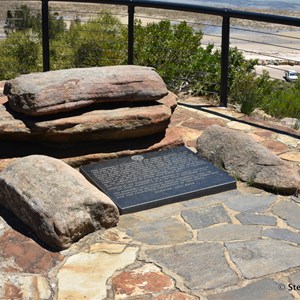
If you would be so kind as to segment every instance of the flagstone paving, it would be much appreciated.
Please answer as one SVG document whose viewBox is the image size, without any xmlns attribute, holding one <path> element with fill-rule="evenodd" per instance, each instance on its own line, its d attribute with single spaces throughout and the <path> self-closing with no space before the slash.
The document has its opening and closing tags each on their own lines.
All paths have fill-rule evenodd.
<svg viewBox="0 0 300 300">
<path fill-rule="evenodd" d="M 236 217 L 240 222 L 241 224 L 248 225 L 268 225 L 272 226 L 276 225 L 276 218 L 272 216 L 262 215 L 263 214 L 249 213 L 240 213 L 236 215 Z"/>
<path fill-rule="evenodd" d="M 51 252 L 25 227 L 12 215 L 4 209 L 0 208 L 0 300 L 16 299 L 29 300 L 35 299 L 54 300 L 146 299 L 157 300 L 258 300 L 263 299 L 270 300 L 300 299 L 300 198 L 296 196 L 285 196 L 268 193 L 239 182 L 235 190 L 181 202 L 121 216 L 118 226 L 108 230 L 95 232 L 83 238 L 66 250 L 59 252 Z M 187 145 L 191 146 L 195 145 L 195 140 L 209 124 L 216 124 L 246 131 L 278 155 L 294 164 L 299 166 L 299 131 L 286 128 L 286 134 L 282 132 L 282 126 L 271 122 L 257 121 L 230 110 L 214 108 L 196 109 L 199 105 L 198 99 L 189 101 L 190 107 L 180 106 L 174 116 L 171 125 L 180 128 L 188 134 L 184 137 Z M 277 127 L 277 132 L 271 129 Z"/>
<path fill-rule="evenodd" d="M 300 229 L 300 220 L 299 216 L 300 212 L 300 206 L 296 203 L 287 199 L 283 200 L 285 201 L 281 201 L 274 205 L 273 209 L 272 209 L 274 214 L 278 215 L 281 219 L 285 220 L 288 225 L 297 229 Z"/>
<path fill-rule="evenodd" d="M 258 281 L 254 283 L 250 283 L 250 284 L 242 288 L 227 292 L 208 297 L 208 300 L 230 300 L 235 299 L 252 300 L 257 299 L 288 300 L 293 299 L 292 295 L 285 290 L 277 289 L 280 283 L 273 280 L 268 279 L 264 279 Z"/>
</svg>

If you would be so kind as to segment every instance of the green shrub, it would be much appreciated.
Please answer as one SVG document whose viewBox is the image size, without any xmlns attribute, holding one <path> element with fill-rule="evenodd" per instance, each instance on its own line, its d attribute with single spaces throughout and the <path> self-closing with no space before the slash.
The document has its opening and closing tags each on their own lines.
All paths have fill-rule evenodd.
<svg viewBox="0 0 300 300">
<path fill-rule="evenodd" d="M 37 35 L 33 33 L 29 30 L 24 30 L 26 31 L 21 31 L 10 34 L 8 38 L 1 42 L 0 47 L 0 80 L 9 79 L 18 75 L 19 74 L 24 74 L 32 72 L 41 71 L 42 67 L 41 62 L 41 46 L 40 41 Z"/>
<path fill-rule="evenodd" d="M 195 56 L 199 52 L 199 48 L 202 37 L 202 31 L 194 32 L 192 28 L 185 22 L 173 25 L 167 20 L 156 23 L 151 23 L 144 27 L 142 25 L 141 20 L 136 20 L 135 25 L 134 63 L 136 64 L 154 67 L 163 78 L 171 90 L 178 90 L 182 82 L 191 79 L 190 76 Z"/>
<path fill-rule="evenodd" d="M 300 118 L 300 79 L 294 84 L 284 82 L 280 80 L 272 80 L 267 71 L 264 71 L 262 75 L 257 77 L 253 72 L 246 74 L 239 74 L 233 82 L 231 86 L 231 101 L 234 102 L 239 103 L 241 107 L 241 111 L 246 114 L 250 114 L 255 108 L 259 108 L 274 117 L 278 118 L 287 117 Z"/>
<path fill-rule="evenodd" d="M 268 94 L 264 97 L 260 107 L 269 114 L 273 116 L 278 118 L 289 117 L 296 118 L 300 120 L 300 79 L 295 83 L 286 83 L 277 81 L 277 86 L 274 82 L 274 89 Z"/>
<path fill-rule="evenodd" d="M 254 110 L 254 109 L 261 105 L 261 103 L 265 96 L 269 94 L 273 90 L 274 86 L 273 82 L 271 80 L 268 72 L 263 72 L 262 76 L 256 78 L 256 74 L 250 70 L 249 73 L 244 73 L 238 72 L 234 78 L 232 78 L 232 82 L 230 86 L 230 97 L 232 102 L 239 103 L 240 105 L 241 112 L 250 115 Z"/>
<path fill-rule="evenodd" d="M 124 31 L 123 27 L 119 19 L 106 12 L 101 14 L 96 18 L 82 24 L 78 19 L 74 22 L 72 24 L 68 33 L 64 34 L 61 42 L 64 48 L 68 48 L 71 52 L 69 59 L 73 67 L 86 67 L 111 65 L 124 64 L 127 59 L 127 55 L 125 51 L 126 43 Z"/>
<path fill-rule="evenodd" d="M 141 20 L 135 20 L 134 64 L 153 66 L 163 78 L 170 90 L 177 92 L 184 90 L 194 95 L 219 95 L 220 91 L 221 69 L 221 54 L 212 43 L 202 48 L 201 43 L 203 35 L 201 30 L 196 31 L 185 22 L 173 24 L 169 21 L 162 21 L 142 26 Z M 122 25 L 119 19 L 106 12 L 84 23 L 77 18 L 72 23 L 67 31 L 63 18 L 57 13 L 50 13 L 50 55 L 51 69 L 61 69 L 75 67 L 87 67 L 123 64 L 127 64 L 127 28 Z M 229 101 L 240 104 L 242 112 L 249 114 L 257 107 L 276 117 L 282 117 L 286 116 L 299 118 L 300 112 L 300 80 L 294 84 L 290 84 L 277 80 L 272 80 L 267 72 L 257 78 L 253 70 L 257 60 L 247 61 L 237 48 L 231 48 L 229 52 Z M 5 28 L 8 38 L 0 42 L 0 80 L 12 78 L 19 74 L 38 71 L 42 70 L 41 31 L 40 14 L 34 14 L 25 6 L 21 6 L 16 12 L 8 12 Z"/>
<path fill-rule="evenodd" d="M 150 66 L 154 67 L 168 85 L 168 88 L 176 92 L 180 91 L 183 86 L 194 95 L 202 95 L 219 94 L 220 90 L 221 68 L 221 55 L 220 51 L 215 49 L 213 44 L 202 47 L 201 42 L 204 33 L 200 30 L 196 31 L 185 22 L 172 25 L 171 22 L 166 20 L 155 23 L 151 23 L 143 27 L 139 19 L 135 24 L 135 53 L 134 60 L 136 64 Z M 238 73 L 246 74 L 252 71 L 256 61 L 246 61 L 241 53 L 236 48 L 232 48 L 229 54 L 229 83 L 234 82 Z"/>
</svg>

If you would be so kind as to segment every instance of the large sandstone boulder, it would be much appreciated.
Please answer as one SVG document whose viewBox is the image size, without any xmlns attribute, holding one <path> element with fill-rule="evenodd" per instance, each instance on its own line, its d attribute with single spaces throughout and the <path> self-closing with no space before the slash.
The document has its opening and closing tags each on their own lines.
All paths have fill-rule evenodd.
<svg viewBox="0 0 300 300">
<path fill-rule="evenodd" d="M 167 95 L 167 88 L 160 76 L 155 72 L 153 68 L 129 65 L 131 66 L 115 66 L 60 70 L 41 73 L 34 73 L 20 76 L 6 83 L 4 89 L 4 94 L 8 96 L 9 103 L 10 107 L 16 111 L 29 115 L 36 116 L 53 114 L 72 110 L 88 106 L 95 103 L 128 101 L 132 102 L 139 101 L 150 101 L 157 100 Z"/>
<path fill-rule="evenodd" d="M 177 96 L 170 92 L 168 95 L 157 101 L 154 101 L 148 104 L 144 103 L 139 105 L 114 105 L 114 107 L 107 107 L 103 105 L 92 110 L 86 109 L 77 110 L 76 113 L 66 113 L 55 118 L 45 117 L 38 117 L 23 116 L 19 114 L 15 114 L 2 105 L 0 105 L 0 138 L 13 140 L 42 141 L 61 143 L 66 142 L 116 140 L 120 140 L 131 139 L 148 136 L 165 131 L 171 119 L 172 111 L 176 106 L 176 102 Z"/>
<path fill-rule="evenodd" d="M 300 171 L 295 169 L 289 164 L 278 157 L 266 148 L 244 133 L 222 127 L 216 125 L 212 125 L 201 135 L 197 142 L 197 149 L 200 154 L 216 165 L 222 167 L 229 172 L 229 174 L 243 181 L 249 182 L 252 185 L 276 192 L 293 194 L 300 190 Z"/>
<path fill-rule="evenodd" d="M 35 232 L 35 234 L 51 248 L 60 249 L 68 248 L 72 243 L 87 234 L 102 228 L 108 228 L 117 225 L 119 216 L 118 210 L 114 203 L 104 194 L 86 180 L 80 173 L 63 162 L 54 158 L 38 155 L 34 155 L 23 158 L 17 159 L 0 173 L 0 203 L 11 211 Z"/>
</svg>

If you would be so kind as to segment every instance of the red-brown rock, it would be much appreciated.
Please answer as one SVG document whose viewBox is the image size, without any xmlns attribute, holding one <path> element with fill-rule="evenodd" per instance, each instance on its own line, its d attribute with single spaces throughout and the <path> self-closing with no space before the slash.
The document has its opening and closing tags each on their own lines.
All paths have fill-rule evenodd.
<svg viewBox="0 0 300 300">
<path fill-rule="evenodd" d="M 11 299 L 22 300 L 22 293 L 21 289 L 20 289 L 14 285 L 5 283 L 4 286 L 3 297 L 5 297 L 5 299 Z"/>
<path fill-rule="evenodd" d="M 139 296 L 148 294 L 152 294 L 165 291 L 170 289 L 174 287 L 174 283 L 170 277 L 164 274 L 156 266 L 149 264 L 147 264 L 140 268 L 130 271 L 125 271 L 121 273 L 112 279 L 112 286 L 114 293 L 116 297 L 120 297 Z"/>
<path fill-rule="evenodd" d="M 132 66 L 115 66 L 60 70 L 41 73 L 34 73 L 20 76 L 6 83 L 4 89 L 4 94 L 8 96 L 10 107 L 16 111 L 29 115 L 35 116 L 55 114 L 61 112 L 71 111 L 79 108 L 88 106 L 95 103 L 129 101 L 129 102 L 157 100 L 167 95 L 167 88 L 160 76 L 155 72 L 152 67 Z"/>
<path fill-rule="evenodd" d="M 48 273 L 52 268 L 56 266 L 62 261 L 64 257 L 60 253 L 51 252 L 45 249 L 38 244 L 30 238 L 26 237 L 18 232 L 13 230 L 7 230 L 0 238 L 0 251 L 1 255 L 0 266 L 0 272 L 11 273 L 22 273 L 39 274 L 44 275 Z"/>
<path fill-rule="evenodd" d="M 199 115 L 199 118 L 190 120 L 182 123 L 181 126 L 182 126 L 198 130 L 203 130 L 212 125 L 226 126 L 226 121 L 219 118 L 201 118 Z"/>
<path fill-rule="evenodd" d="M 283 143 L 272 140 L 267 140 L 262 143 L 265 147 L 266 147 L 273 152 L 277 154 L 281 153 L 286 152 L 289 150 L 289 147 Z"/>
</svg>

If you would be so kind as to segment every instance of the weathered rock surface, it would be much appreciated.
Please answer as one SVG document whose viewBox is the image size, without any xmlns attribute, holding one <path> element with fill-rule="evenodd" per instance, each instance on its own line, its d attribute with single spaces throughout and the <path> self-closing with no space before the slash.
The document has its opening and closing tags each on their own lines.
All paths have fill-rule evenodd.
<svg viewBox="0 0 300 300">
<path fill-rule="evenodd" d="M 179 275 L 184 281 L 185 286 L 191 289 L 196 290 L 210 289 L 218 287 L 224 287 L 230 285 L 236 284 L 238 280 L 236 273 L 230 269 L 224 255 L 224 247 L 217 243 L 202 243 L 200 244 L 192 243 L 181 245 L 176 245 L 168 248 L 152 249 L 146 251 L 147 261 L 154 262 L 160 266 L 165 267 L 171 271 Z"/>
<path fill-rule="evenodd" d="M 300 244 L 300 235 L 287 229 L 281 228 L 268 228 L 263 231 L 263 236 L 268 237 L 275 239 L 286 241 L 294 243 Z"/>
<path fill-rule="evenodd" d="M 295 169 L 289 164 L 285 162 L 246 134 L 215 125 L 208 128 L 197 141 L 197 149 L 200 154 L 216 165 L 221 166 L 233 176 L 250 183 L 255 186 L 278 192 L 293 194 L 300 189 L 300 170 Z"/>
<path fill-rule="evenodd" d="M 138 66 L 110 66 L 108 67 L 100 67 L 76 69 L 60 70 L 41 73 L 34 73 L 20 76 L 6 83 L 4 89 L 4 94 L 8 96 L 10 107 L 16 111 L 35 116 L 53 114 L 72 110 L 90 105 L 94 103 L 128 101 L 148 101 L 157 100 L 167 95 L 167 88 L 160 76 L 155 72 L 153 68 Z"/>
<path fill-rule="evenodd" d="M 26 117 L 15 114 L 4 106 L 0 104 L 0 138 L 15 140 L 26 140 L 60 142 L 71 142 L 101 140 L 121 140 L 142 137 L 151 135 L 165 131 L 170 121 L 172 113 L 177 104 L 176 100 L 177 96 L 170 92 L 168 95 L 158 101 L 151 102 L 151 105 L 145 103 L 140 106 L 129 106 L 131 105 L 109 107 L 103 105 L 92 110 L 83 109 L 78 110 L 76 114 L 72 113 L 67 113 L 55 118 L 46 118 Z"/>
<path fill-rule="evenodd" d="M 105 195 L 87 181 L 79 172 L 57 159 L 39 155 L 32 155 L 15 161 L 0 173 L 0 203 L 10 210 L 28 226 L 34 231 L 37 236 L 51 248 L 60 249 L 68 248 L 72 243 L 87 234 L 99 229 L 115 226 L 118 222 L 119 215 L 118 210 L 112 201 Z"/>
<path fill-rule="evenodd" d="M 82 252 L 68 258 L 63 266 L 59 271 L 57 276 L 58 282 L 58 291 L 56 299 L 60 300 L 73 299 L 92 299 L 96 300 L 105 299 L 107 295 L 106 284 L 109 278 L 118 270 L 122 269 L 131 264 L 135 261 L 137 254 L 138 248 L 134 247 L 127 247 L 123 252 L 117 253 L 105 252 L 100 251 L 95 253 L 86 253 Z"/>
<path fill-rule="evenodd" d="M 256 278 L 267 275 L 287 270 L 291 268 L 299 267 L 300 252 L 298 248 L 282 241 L 274 240 L 252 240 L 254 241 L 232 242 L 227 242 L 225 245 L 229 252 L 231 258 L 241 272 L 244 277 L 248 279 Z"/>
<path fill-rule="evenodd" d="M 284 300 L 290 300 L 295 299 L 288 291 L 283 288 L 282 284 L 267 278 L 266 278 L 247 285 L 247 286 L 233 290 L 221 293 L 208 297 L 208 300 L 248 300 L 261 299 Z"/>
<path fill-rule="evenodd" d="M 161 272 L 161 270 L 156 266 L 152 264 L 146 264 L 141 267 L 134 269 L 130 271 L 125 271 L 112 278 L 112 288 L 114 292 L 114 299 L 125 299 L 131 297 L 140 297 L 145 299 L 147 294 L 149 295 L 168 291 L 174 288 L 174 283 L 172 279 L 168 276 Z"/>
<path fill-rule="evenodd" d="M 300 220 L 299 216 L 300 212 L 300 205 L 292 201 L 288 201 L 284 200 L 286 201 L 280 201 L 275 204 L 272 208 L 272 212 L 276 215 L 280 217 L 281 219 L 285 220 L 288 225 L 299 230 L 300 230 Z"/>
<path fill-rule="evenodd" d="M 217 205 L 197 208 L 195 209 L 183 210 L 181 214 L 184 220 L 194 229 L 198 229 L 203 228 L 219 223 L 230 223 L 232 222 L 228 214 L 225 210 L 222 204 L 215 204 Z"/>
<path fill-rule="evenodd" d="M 267 225 L 272 226 L 276 225 L 276 221 L 277 222 L 275 217 L 261 214 L 251 213 L 240 213 L 235 216 L 243 225 Z"/>
<path fill-rule="evenodd" d="M 198 241 L 216 241 L 237 240 L 248 240 L 262 237 L 261 236 L 261 232 L 262 228 L 259 226 L 250 225 L 228 224 L 221 224 L 223 225 L 214 226 L 205 228 L 198 230 Z"/>
<path fill-rule="evenodd" d="M 284 125 L 295 129 L 297 128 L 299 129 L 300 124 L 299 119 L 295 118 L 291 118 L 287 117 L 280 120 L 280 122 Z"/>
<path fill-rule="evenodd" d="M 11 299 L 20 300 L 29 300 L 33 299 L 46 300 L 51 299 L 51 289 L 45 277 L 37 275 L 6 275 L 1 274 L 0 279 L 0 299 L 5 300 Z"/>
<path fill-rule="evenodd" d="M 269 207 L 276 201 L 277 197 L 276 195 L 270 194 L 261 194 L 257 195 L 253 194 L 246 194 L 246 195 L 241 193 L 240 195 L 236 195 L 236 197 L 228 198 L 230 199 L 225 199 L 224 202 L 226 206 L 233 210 L 240 212 L 249 213 L 262 213 L 268 210 Z"/>
<path fill-rule="evenodd" d="M 30 238 L 25 236 L 19 232 L 8 228 L 0 238 L 0 274 L 6 273 L 7 275 L 18 274 L 20 275 L 25 274 L 45 275 L 47 271 L 57 267 L 64 260 L 64 256 L 60 253 L 49 251 Z M 24 228 L 24 225 L 19 222 L 19 229 L 28 232 L 28 228 Z M 1 274 L 0 276 L 0 286 L 1 284 Z M 19 220 L 13 224 L 15 225 Z"/>
<path fill-rule="evenodd" d="M 146 222 L 143 220 L 139 220 L 133 217 L 129 216 L 123 216 L 120 219 L 120 224 L 119 228 L 126 228 L 129 222 L 132 226 L 126 230 L 126 234 L 138 241 L 146 244 L 153 245 L 168 245 L 176 243 L 181 243 L 190 240 L 192 237 L 192 233 L 187 230 L 186 226 L 177 220 L 172 218 L 158 220 L 154 220 Z M 149 235 L 149 232 L 152 232 L 152 235 Z"/>
</svg>

